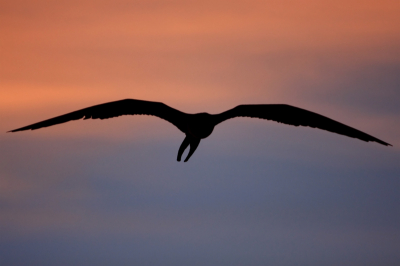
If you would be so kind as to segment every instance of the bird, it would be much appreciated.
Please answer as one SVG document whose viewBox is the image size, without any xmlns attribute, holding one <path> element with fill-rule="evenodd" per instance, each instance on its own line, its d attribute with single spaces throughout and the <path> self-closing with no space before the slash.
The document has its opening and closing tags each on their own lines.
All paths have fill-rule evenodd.
<svg viewBox="0 0 400 266">
<path fill-rule="evenodd" d="M 157 102 L 133 99 L 122 99 L 124 100 L 115 101 L 92 106 L 55 117 L 23 127 L 12 130 L 7 132 L 15 132 L 29 130 L 34 130 L 80 119 L 106 119 L 126 115 L 149 115 L 158 117 L 171 123 L 186 135 L 178 150 L 177 161 L 181 161 L 181 157 L 188 146 L 191 146 L 184 162 L 187 162 L 191 157 L 197 148 L 201 140 L 206 138 L 211 135 L 215 126 L 229 119 L 237 117 L 246 117 L 264 119 L 294 126 L 301 126 L 321 129 L 367 142 L 375 142 L 387 146 L 392 146 L 392 145 L 356 129 L 331 119 L 320 114 L 286 104 L 249 104 L 239 105 L 227 111 L 217 114 L 202 113 L 190 114 L 182 112 L 167 105 L 161 102 Z"/>
</svg>

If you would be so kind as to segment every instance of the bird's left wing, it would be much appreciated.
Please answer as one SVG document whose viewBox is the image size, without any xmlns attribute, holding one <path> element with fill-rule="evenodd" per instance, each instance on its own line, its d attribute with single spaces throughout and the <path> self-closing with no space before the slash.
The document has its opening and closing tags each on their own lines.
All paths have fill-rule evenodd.
<svg viewBox="0 0 400 266">
<path fill-rule="evenodd" d="M 329 118 L 307 110 L 284 104 L 266 104 L 262 105 L 240 105 L 234 108 L 220 114 L 214 115 L 214 123 L 216 125 L 228 119 L 236 117 L 250 117 L 270 120 L 294 126 L 306 126 L 325 130 L 350 137 L 359 139 L 367 142 L 372 141 L 379 143 L 386 146 L 391 145 L 383 141 L 376 138 L 356 129 L 343 124 Z"/>
<path fill-rule="evenodd" d="M 8 132 L 14 132 L 26 130 L 33 130 L 54 125 L 63 123 L 74 120 L 85 119 L 106 119 L 126 115 L 152 115 L 163 119 L 171 123 L 184 132 L 185 122 L 187 114 L 170 107 L 163 103 L 131 99 L 124 99 L 126 100 L 121 100 L 97 105 L 79 110 L 59 116 L 33 124 L 10 131 Z"/>
</svg>

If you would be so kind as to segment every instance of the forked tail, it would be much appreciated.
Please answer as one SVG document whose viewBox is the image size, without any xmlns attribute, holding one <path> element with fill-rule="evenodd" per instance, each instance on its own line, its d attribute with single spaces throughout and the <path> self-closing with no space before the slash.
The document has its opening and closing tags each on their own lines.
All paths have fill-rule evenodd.
<svg viewBox="0 0 400 266">
<path fill-rule="evenodd" d="M 200 138 L 197 138 L 186 135 L 186 136 L 181 145 L 178 152 L 177 161 L 181 161 L 181 159 L 182 155 L 186 148 L 190 145 L 190 149 L 188 154 L 184 162 L 187 162 L 190 158 L 197 148 L 200 142 Z"/>
</svg>

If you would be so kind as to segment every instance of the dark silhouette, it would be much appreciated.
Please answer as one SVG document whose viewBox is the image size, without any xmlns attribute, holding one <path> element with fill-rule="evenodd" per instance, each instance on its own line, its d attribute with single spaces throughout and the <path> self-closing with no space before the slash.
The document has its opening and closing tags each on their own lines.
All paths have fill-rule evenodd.
<svg viewBox="0 0 400 266">
<path fill-rule="evenodd" d="M 348 126 L 316 113 L 288 105 L 282 104 L 246 105 L 240 105 L 234 108 L 219 114 L 212 115 L 207 113 L 187 114 L 172 108 L 163 103 L 131 99 L 126 99 L 93 106 L 59 116 L 17 129 L 8 132 L 14 132 L 28 130 L 33 130 L 67 122 L 72 120 L 85 119 L 106 119 L 126 115 L 151 115 L 159 117 L 173 124 L 186 135 L 186 136 L 179 149 L 177 159 L 179 162 L 185 149 L 190 145 L 190 150 L 184 162 L 187 162 L 198 146 L 201 140 L 209 136 L 216 125 L 228 119 L 236 117 L 250 117 L 271 120 L 281 123 L 297 126 L 308 126 L 325 130 L 350 137 L 359 139 L 367 142 L 372 141 L 379 143 L 386 146 L 391 145 L 374 137 Z"/>
</svg>

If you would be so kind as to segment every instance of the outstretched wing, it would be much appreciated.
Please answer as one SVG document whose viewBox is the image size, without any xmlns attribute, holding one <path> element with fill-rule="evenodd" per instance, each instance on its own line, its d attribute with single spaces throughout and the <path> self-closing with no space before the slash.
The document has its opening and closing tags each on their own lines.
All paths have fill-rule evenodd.
<svg viewBox="0 0 400 266">
<path fill-rule="evenodd" d="M 296 126 L 306 126 L 325 130 L 350 137 L 359 139 L 367 142 L 372 141 L 379 143 L 386 146 L 391 145 L 370 135 L 331 119 L 313 112 L 292 106 L 283 104 L 268 104 L 264 105 L 240 105 L 223 113 L 215 115 L 214 117 L 216 125 L 228 119 L 236 117 L 250 117 L 271 120 L 281 123 Z"/>
<path fill-rule="evenodd" d="M 170 107 L 163 103 L 131 99 L 126 99 L 124 100 L 116 101 L 97 105 L 79 110 L 59 116 L 17 129 L 8 132 L 14 132 L 26 130 L 33 130 L 41 128 L 63 123 L 74 120 L 85 119 L 106 119 L 126 115 L 151 115 L 159 117 L 173 124 L 183 132 L 187 114 Z"/>
</svg>

